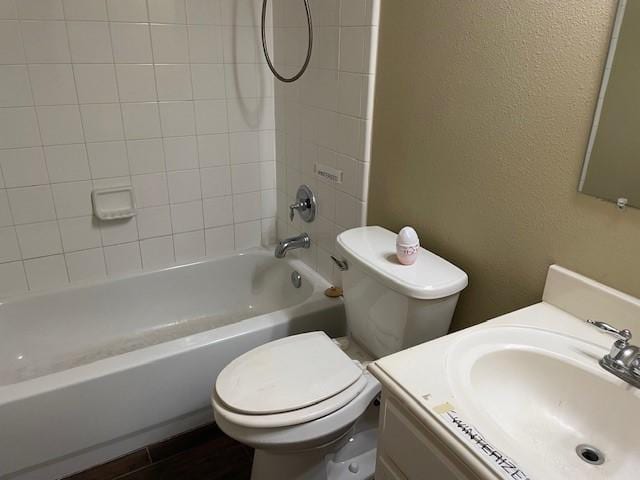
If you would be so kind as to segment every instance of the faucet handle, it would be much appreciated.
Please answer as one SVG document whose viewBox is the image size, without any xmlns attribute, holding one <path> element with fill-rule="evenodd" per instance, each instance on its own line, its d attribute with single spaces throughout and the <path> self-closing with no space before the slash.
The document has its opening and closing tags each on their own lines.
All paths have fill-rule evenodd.
<svg viewBox="0 0 640 480">
<path fill-rule="evenodd" d="M 626 343 L 630 341 L 632 337 L 632 333 L 627 329 L 619 330 L 612 326 L 606 323 L 598 321 L 587 319 L 586 322 L 594 326 L 602 331 L 613 335 L 624 341 Z"/>
<path fill-rule="evenodd" d="M 289 206 L 289 215 L 290 221 L 293 221 L 294 219 L 295 210 L 303 210 L 307 208 L 306 202 L 302 201 L 299 201 Z"/>
</svg>

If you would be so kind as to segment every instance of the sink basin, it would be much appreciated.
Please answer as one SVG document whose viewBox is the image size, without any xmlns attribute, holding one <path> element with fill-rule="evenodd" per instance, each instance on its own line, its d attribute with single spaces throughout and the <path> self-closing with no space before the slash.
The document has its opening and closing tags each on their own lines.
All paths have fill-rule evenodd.
<svg viewBox="0 0 640 480">
<path fill-rule="evenodd" d="M 632 387 L 601 369 L 597 361 L 607 352 L 602 347 L 570 336 L 529 327 L 500 326 L 478 330 L 462 336 L 449 348 L 445 361 L 448 382 L 457 410 L 487 438 L 520 465 L 534 480 L 601 479 L 611 480 L 637 478 L 640 468 L 640 390 Z M 578 446 L 587 447 L 576 452 Z"/>
</svg>

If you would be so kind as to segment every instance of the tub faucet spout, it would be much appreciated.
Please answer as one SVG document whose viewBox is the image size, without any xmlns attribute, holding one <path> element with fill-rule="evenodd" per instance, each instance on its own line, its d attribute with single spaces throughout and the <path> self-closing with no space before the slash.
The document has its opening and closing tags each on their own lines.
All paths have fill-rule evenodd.
<svg viewBox="0 0 640 480">
<path fill-rule="evenodd" d="M 309 235 L 306 232 L 300 235 L 295 237 L 291 237 L 283 240 L 277 245 L 274 253 L 276 258 L 284 258 L 289 250 L 292 250 L 300 248 L 310 248 L 311 242 Z"/>
</svg>

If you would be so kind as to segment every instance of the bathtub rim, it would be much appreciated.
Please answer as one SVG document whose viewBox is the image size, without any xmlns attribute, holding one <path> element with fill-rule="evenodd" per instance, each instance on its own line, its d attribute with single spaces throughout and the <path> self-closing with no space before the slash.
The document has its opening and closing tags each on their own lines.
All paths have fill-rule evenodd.
<svg viewBox="0 0 640 480">
<path fill-rule="evenodd" d="M 36 289 L 25 292 L 14 294 L 4 297 L 0 297 L 0 306 L 15 303 L 37 297 L 45 296 L 51 294 L 74 291 L 84 288 L 111 284 L 116 282 L 149 276 L 160 273 L 210 263 L 224 259 L 254 255 L 269 257 L 273 257 L 273 253 L 270 247 L 255 247 L 249 249 L 224 253 L 212 256 L 204 257 L 200 259 L 186 263 L 166 266 L 154 269 L 135 271 L 118 275 L 114 277 L 109 277 L 74 281 L 58 286 Z M 324 280 L 317 271 L 314 270 L 297 257 L 292 256 L 281 259 L 288 263 L 292 263 L 314 274 Z"/>
</svg>

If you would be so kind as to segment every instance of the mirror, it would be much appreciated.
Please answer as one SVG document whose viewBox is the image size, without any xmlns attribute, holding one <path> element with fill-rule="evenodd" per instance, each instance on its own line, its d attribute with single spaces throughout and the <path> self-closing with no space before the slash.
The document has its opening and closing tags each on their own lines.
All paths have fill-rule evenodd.
<svg viewBox="0 0 640 480">
<path fill-rule="evenodd" d="M 580 192 L 615 202 L 621 207 L 628 205 L 640 208 L 640 0 L 620 0 L 601 88 L 595 114 L 579 187 Z"/>
</svg>

